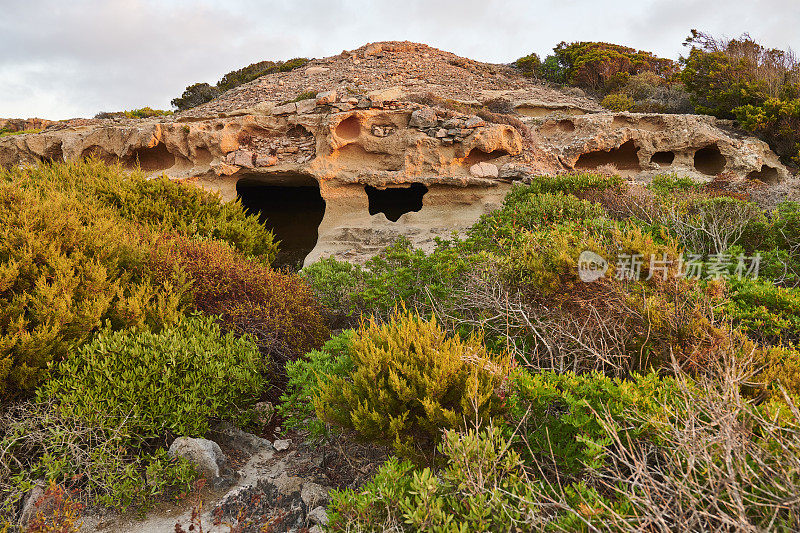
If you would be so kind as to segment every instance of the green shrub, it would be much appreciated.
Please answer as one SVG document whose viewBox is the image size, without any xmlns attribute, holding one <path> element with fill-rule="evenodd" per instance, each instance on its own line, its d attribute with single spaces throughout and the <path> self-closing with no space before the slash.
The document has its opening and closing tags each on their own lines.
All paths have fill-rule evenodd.
<svg viewBox="0 0 800 533">
<path fill-rule="evenodd" d="M 502 208 L 482 217 L 469 231 L 470 241 L 476 246 L 482 249 L 490 249 L 503 244 L 513 245 L 515 238 L 523 234 L 523 230 L 533 230 L 571 221 L 579 222 L 584 220 L 602 218 L 606 211 L 599 205 L 559 191 L 554 193 L 532 193 L 530 188 L 517 187 L 506 200 Z"/>
<path fill-rule="evenodd" d="M 219 197 L 195 187 L 165 179 L 148 179 L 140 172 L 125 170 L 118 165 L 108 165 L 98 160 L 88 160 L 0 171 L 0 182 L 7 181 L 18 187 L 41 191 L 45 195 L 58 192 L 86 203 L 110 209 L 122 219 L 137 223 L 158 232 L 169 233 L 173 232 L 190 237 L 214 238 L 228 242 L 245 254 L 259 256 L 267 263 L 273 260 L 277 250 L 272 233 L 263 227 L 256 216 L 247 215 L 239 202 L 223 203 Z"/>
<path fill-rule="evenodd" d="M 309 61 L 305 58 L 296 58 L 286 61 L 263 61 L 255 63 L 234 71 L 229 72 L 220 79 L 214 87 L 206 83 L 196 83 L 187 87 L 181 97 L 172 100 L 171 104 L 180 111 L 186 110 L 203 104 L 234 88 L 268 74 L 279 72 L 287 72 L 303 66 Z"/>
<path fill-rule="evenodd" d="M 311 99 L 316 98 L 318 92 L 314 91 L 303 91 L 294 98 L 288 101 L 282 103 L 282 104 L 298 102 Z"/>
<path fill-rule="evenodd" d="M 778 287 L 772 283 L 759 280 L 745 279 L 739 280 L 731 279 L 729 283 L 730 287 L 723 308 L 734 324 L 750 337 L 764 344 L 800 343 L 800 289 L 789 289 Z"/>
<path fill-rule="evenodd" d="M 800 136 L 797 132 L 800 125 L 800 67 L 792 53 L 763 47 L 746 34 L 734 39 L 716 39 L 709 35 L 693 30 L 686 43 L 691 45 L 690 53 L 681 59 L 684 68 L 681 74 L 681 79 L 692 96 L 697 112 L 730 119 L 736 118 L 744 128 L 762 137 L 787 162 L 800 162 Z"/>
<path fill-rule="evenodd" d="M 31 129 L 15 131 L 10 131 L 3 128 L 0 132 L 0 137 L 12 136 L 26 134 L 31 134 L 40 133 L 43 129 Z"/>
<path fill-rule="evenodd" d="M 357 265 L 331 257 L 320 260 L 302 269 L 300 274 L 312 288 L 316 298 L 329 314 L 333 325 L 346 325 L 352 322 L 357 311 L 353 298 L 353 293 L 359 288 L 363 274 L 362 269 Z"/>
<path fill-rule="evenodd" d="M 178 275 L 155 281 L 146 267 L 147 250 L 140 232 L 110 211 L 48 189 L 38 191 L 21 188 L 0 179 L 0 396 L 7 398 L 33 389 L 45 377 L 49 364 L 63 359 L 75 347 L 87 341 L 105 324 L 115 329 L 132 328 L 158 329 L 175 321 L 185 306 L 188 286 Z"/>
<path fill-rule="evenodd" d="M 102 332 L 96 339 L 79 349 L 56 368 L 56 375 L 36 393 L 40 401 L 54 400 L 63 416 L 84 420 L 101 427 L 109 428 L 121 426 L 128 432 L 127 437 L 134 446 L 153 439 L 165 442 L 176 436 L 203 436 L 208 430 L 210 421 L 215 418 L 236 419 L 257 399 L 264 386 L 262 375 L 265 365 L 254 343 L 247 337 L 234 337 L 232 333 L 222 335 L 215 319 L 197 316 L 185 319 L 160 333 L 142 332 Z"/>
<path fill-rule="evenodd" d="M 687 192 L 700 190 L 704 185 L 697 183 L 689 177 L 680 177 L 675 174 L 663 174 L 654 176 L 648 187 L 651 191 L 661 195 L 670 195 L 668 194 Z"/>
<path fill-rule="evenodd" d="M 752 104 L 738 107 L 734 110 L 737 119 L 743 128 L 756 134 L 767 142 L 774 151 L 787 163 L 800 164 L 800 110 L 800 99 L 782 100 L 771 98 L 759 105 Z"/>
<path fill-rule="evenodd" d="M 319 392 L 314 396 L 314 405 L 320 419 L 346 429 L 355 430 L 360 438 L 367 441 L 393 445 L 398 455 L 419 460 L 430 459 L 443 430 L 461 427 L 467 424 L 488 424 L 503 411 L 499 391 L 508 373 L 509 361 L 507 357 L 490 355 L 477 337 L 464 340 L 448 336 L 434 320 L 427 321 L 412 312 L 398 311 L 383 326 L 372 322 L 363 325 L 353 338 L 350 353 L 353 371 L 345 378 L 335 376 L 321 384 Z"/>
<path fill-rule="evenodd" d="M 565 77 L 569 83 L 594 91 L 601 91 L 616 78 L 622 78 L 642 72 L 652 72 L 665 78 L 671 75 L 676 69 L 676 63 L 669 59 L 659 58 L 649 52 L 640 51 L 620 45 L 598 42 L 578 42 L 570 43 L 562 42 L 554 48 L 554 54 L 562 68 Z"/>
<path fill-rule="evenodd" d="M 479 433 L 472 431 L 462 434 L 447 430 L 439 449 L 447 465 L 437 473 L 427 468 L 416 470 L 412 463 L 391 458 L 368 483 L 356 492 L 351 489 L 331 492 L 329 531 L 338 532 L 361 531 L 516 531 L 533 530 L 544 525 L 545 517 L 542 508 L 545 501 L 540 483 L 527 474 L 524 463 L 496 428 L 491 428 Z"/>
<path fill-rule="evenodd" d="M 281 403 L 277 408 L 278 413 L 282 416 L 286 427 L 301 430 L 308 430 L 312 439 L 318 439 L 326 434 L 326 427 L 316 416 L 313 399 L 320 391 L 322 384 L 334 377 L 342 379 L 347 377 L 353 369 L 350 352 L 354 331 L 348 330 L 332 338 L 319 350 L 313 350 L 298 360 L 287 363 L 286 370 L 288 381 L 286 390 L 280 399 Z"/>
<path fill-rule="evenodd" d="M 65 486 L 77 500 L 92 506 L 102 506 L 124 511 L 133 506 L 147 508 L 166 496 L 178 496 L 190 492 L 196 473 L 193 466 L 183 458 L 170 458 L 164 448 L 146 451 L 129 444 L 127 421 L 119 421 L 119 425 L 99 427 L 84 420 L 68 417 L 52 403 L 21 403 L 0 413 L 0 447 L 3 451 L 3 460 L 0 464 L 0 522 L 6 519 L 13 524 L 21 502 L 37 480 Z"/>
<path fill-rule="evenodd" d="M 423 250 L 415 249 L 407 239 L 401 238 L 367 262 L 360 276 L 359 290 L 352 294 L 352 300 L 361 312 L 387 318 L 397 306 L 404 303 L 410 308 L 421 310 L 429 310 L 436 303 L 443 303 L 452 298 L 458 286 L 471 268 L 471 259 L 460 250 L 457 242 L 439 241 L 433 253 L 427 255 Z"/>
<path fill-rule="evenodd" d="M 624 94 L 618 93 L 612 93 L 604 97 L 601 103 L 602 106 L 612 111 L 623 112 L 632 110 L 636 102 L 630 97 Z"/>
<path fill-rule="evenodd" d="M 514 66 L 521 70 L 524 76 L 529 77 L 539 76 L 542 64 L 541 60 L 536 53 L 533 53 L 518 59 L 514 62 Z"/>
<path fill-rule="evenodd" d="M 278 371 L 287 360 L 292 360 L 313 349 L 319 348 L 329 335 L 321 307 L 315 300 L 311 289 L 299 275 L 273 270 L 255 258 L 245 257 L 224 243 L 207 240 L 191 240 L 183 237 L 162 240 L 154 247 L 151 268 L 164 279 L 173 278 L 176 268 L 192 281 L 192 307 L 208 315 L 219 315 L 225 327 L 240 334 L 249 334 L 262 352 L 278 365 Z"/>
<path fill-rule="evenodd" d="M 216 87 L 212 86 L 207 83 L 196 83 L 187 87 L 180 97 L 175 98 L 171 100 L 171 105 L 175 107 L 179 111 L 184 111 L 198 106 L 208 102 L 219 96 L 223 92 Z"/>
<path fill-rule="evenodd" d="M 603 190 L 620 185 L 623 181 L 620 177 L 593 173 L 569 173 L 552 176 L 536 176 L 530 184 L 513 188 L 506 199 L 506 204 L 512 203 L 530 194 L 553 193 L 559 192 L 576 195 L 591 190 Z"/>
<path fill-rule="evenodd" d="M 540 464 L 549 464 L 558 472 L 576 473 L 588 469 L 601 469 L 604 463 L 605 447 L 611 445 L 605 425 L 610 421 L 617 425 L 627 439 L 653 439 L 654 433 L 647 421 L 664 421 L 668 414 L 662 405 L 677 401 L 679 389 L 673 379 L 660 377 L 655 373 L 635 375 L 629 380 L 608 377 L 598 372 L 581 375 L 551 372 L 533 373 L 522 372 L 513 381 L 510 399 L 512 427 L 519 428 L 519 437 L 525 441 L 527 451 L 535 455 Z"/>
<path fill-rule="evenodd" d="M 756 376 L 756 380 L 763 386 L 769 397 L 781 403 L 784 403 L 783 388 L 796 404 L 800 401 L 800 350 L 796 344 L 786 346 L 770 346 L 758 351 L 756 363 L 762 367 L 761 372 Z"/>
</svg>

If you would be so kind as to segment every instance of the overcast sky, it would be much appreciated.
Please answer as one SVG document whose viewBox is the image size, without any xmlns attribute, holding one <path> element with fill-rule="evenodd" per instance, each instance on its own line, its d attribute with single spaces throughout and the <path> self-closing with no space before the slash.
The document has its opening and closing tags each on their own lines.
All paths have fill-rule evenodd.
<svg viewBox="0 0 800 533">
<path fill-rule="evenodd" d="M 683 49 L 681 44 L 692 28 L 732 37 L 746 31 L 769 47 L 800 49 L 800 0 L 312 0 L 259 1 L 247 0 L 0 0 L 0 117 L 40 117 L 58 119 L 147 106 L 163 108 L 189 84 L 200 81 L 215 83 L 224 73 L 260 60 L 328 56 L 378 40 L 415 40 L 474 59 L 507 63 L 533 51 L 545 56 L 559 41 L 599 40 L 623 44 L 677 59 Z"/>
</svg>

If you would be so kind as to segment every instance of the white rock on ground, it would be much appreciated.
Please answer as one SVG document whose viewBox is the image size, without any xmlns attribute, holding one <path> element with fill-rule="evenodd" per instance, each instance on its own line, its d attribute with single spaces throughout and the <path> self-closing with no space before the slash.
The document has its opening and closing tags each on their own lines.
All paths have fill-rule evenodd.
<svg viewBox="0 0 800 533">
<path fill-rule="evenodd" d="M 273 442 L 273 445 L 276 451 L 284 451 L 286 450 L 290 447 L 291 443 L 291 439 L 287 439 L 283 440 L 279 439 Z"/>
<path fill-rule="evenodd" d="M 184 437 L 178 437 L 172 444 L 169 449 L 169 453 L 170 457 L 181 457 L 186 459 L 192 463 L 200 474 L 210 481 L 215 481 L 228 473 L 227 459 L 217 443 L 207 439 Z"/>
<path fill-rule="evenodd" d="M 317 525 L 326 526 L 329 521 L 325 507 L 319 506 L 311 510 L 307 515 L 307 519 L 313 524 Z"/>
</svg>

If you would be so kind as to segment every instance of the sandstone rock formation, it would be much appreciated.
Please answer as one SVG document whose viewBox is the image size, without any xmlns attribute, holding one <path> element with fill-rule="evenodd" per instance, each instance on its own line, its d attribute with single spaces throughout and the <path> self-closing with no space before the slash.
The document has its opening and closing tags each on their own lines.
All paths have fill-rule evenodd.
<svg viewBox="0 0 800 533">
<path fill-rule="evenodd" d="M 574 170 L 615 170 L 631 180 L 646 181 L 658 173 L 673 172 L 699 180 L 758 181 L 774 186 L 790 175 L 764 142 L 736 131 L 731 123 L 704 116 L 610 113 L 576 90 L 555 90 L 526 78 L 510 66 L 482 64 L 414 43 L 376 43 L 329 58 L 313 61 L 300 70 L 266 76 L 228 92 L 207 104 L 170 118 L 67 121 L 49 127 L 41 133 L 0 138 L 0 166 L 28 164 L 44 160 L 72 160 L 92 156 L 191 182 L 233 201 L 239 195 L 248 208 L 258 209 L 288 247 L 307 263 L 329 255 L 360 262 L 403 234 L 423 249 L 433 246 L 434 238 L 467 229 L 480 215 L 498 206 L 514 182 L 537 175 Z M 313 91 L 315 97 L 292 101 Z"/>
</svg>

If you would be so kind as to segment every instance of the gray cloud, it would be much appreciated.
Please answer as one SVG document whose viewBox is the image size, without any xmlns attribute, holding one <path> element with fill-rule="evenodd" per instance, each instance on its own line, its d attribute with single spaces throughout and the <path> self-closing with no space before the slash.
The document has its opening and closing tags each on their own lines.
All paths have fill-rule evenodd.
<svg viewBox="0 0 800 533">
<path fill-rule="evenodd" d="M 800 38 L 794 30 L 800 23 L 800 4 L 794 0 L 731 1 L 673 0 L 610 1 L 574 0 L 331 0 L 321 1 L 191 0 L 0 0 L 4 5 L 0 22 L 0 116 L 64 118 L 74 116 L 90 116 L 101 110 L 129 109 L 146 105 L 163 108 L 189 84 L 198 81 L 214 82 L 225 72 L 264 59 L 286 59 L 297 56 L 322 57 L 378 40 L 414 40 L 485 61 L 507 62 L 533 51 L 544 55 L 559 41 L 600 40 L 625 44 L 675 58 L 682 52 L 681 43 L 691 27 L 731 36 L 747 31 L 769 46 L 800 48 Z"/>
</svg>

